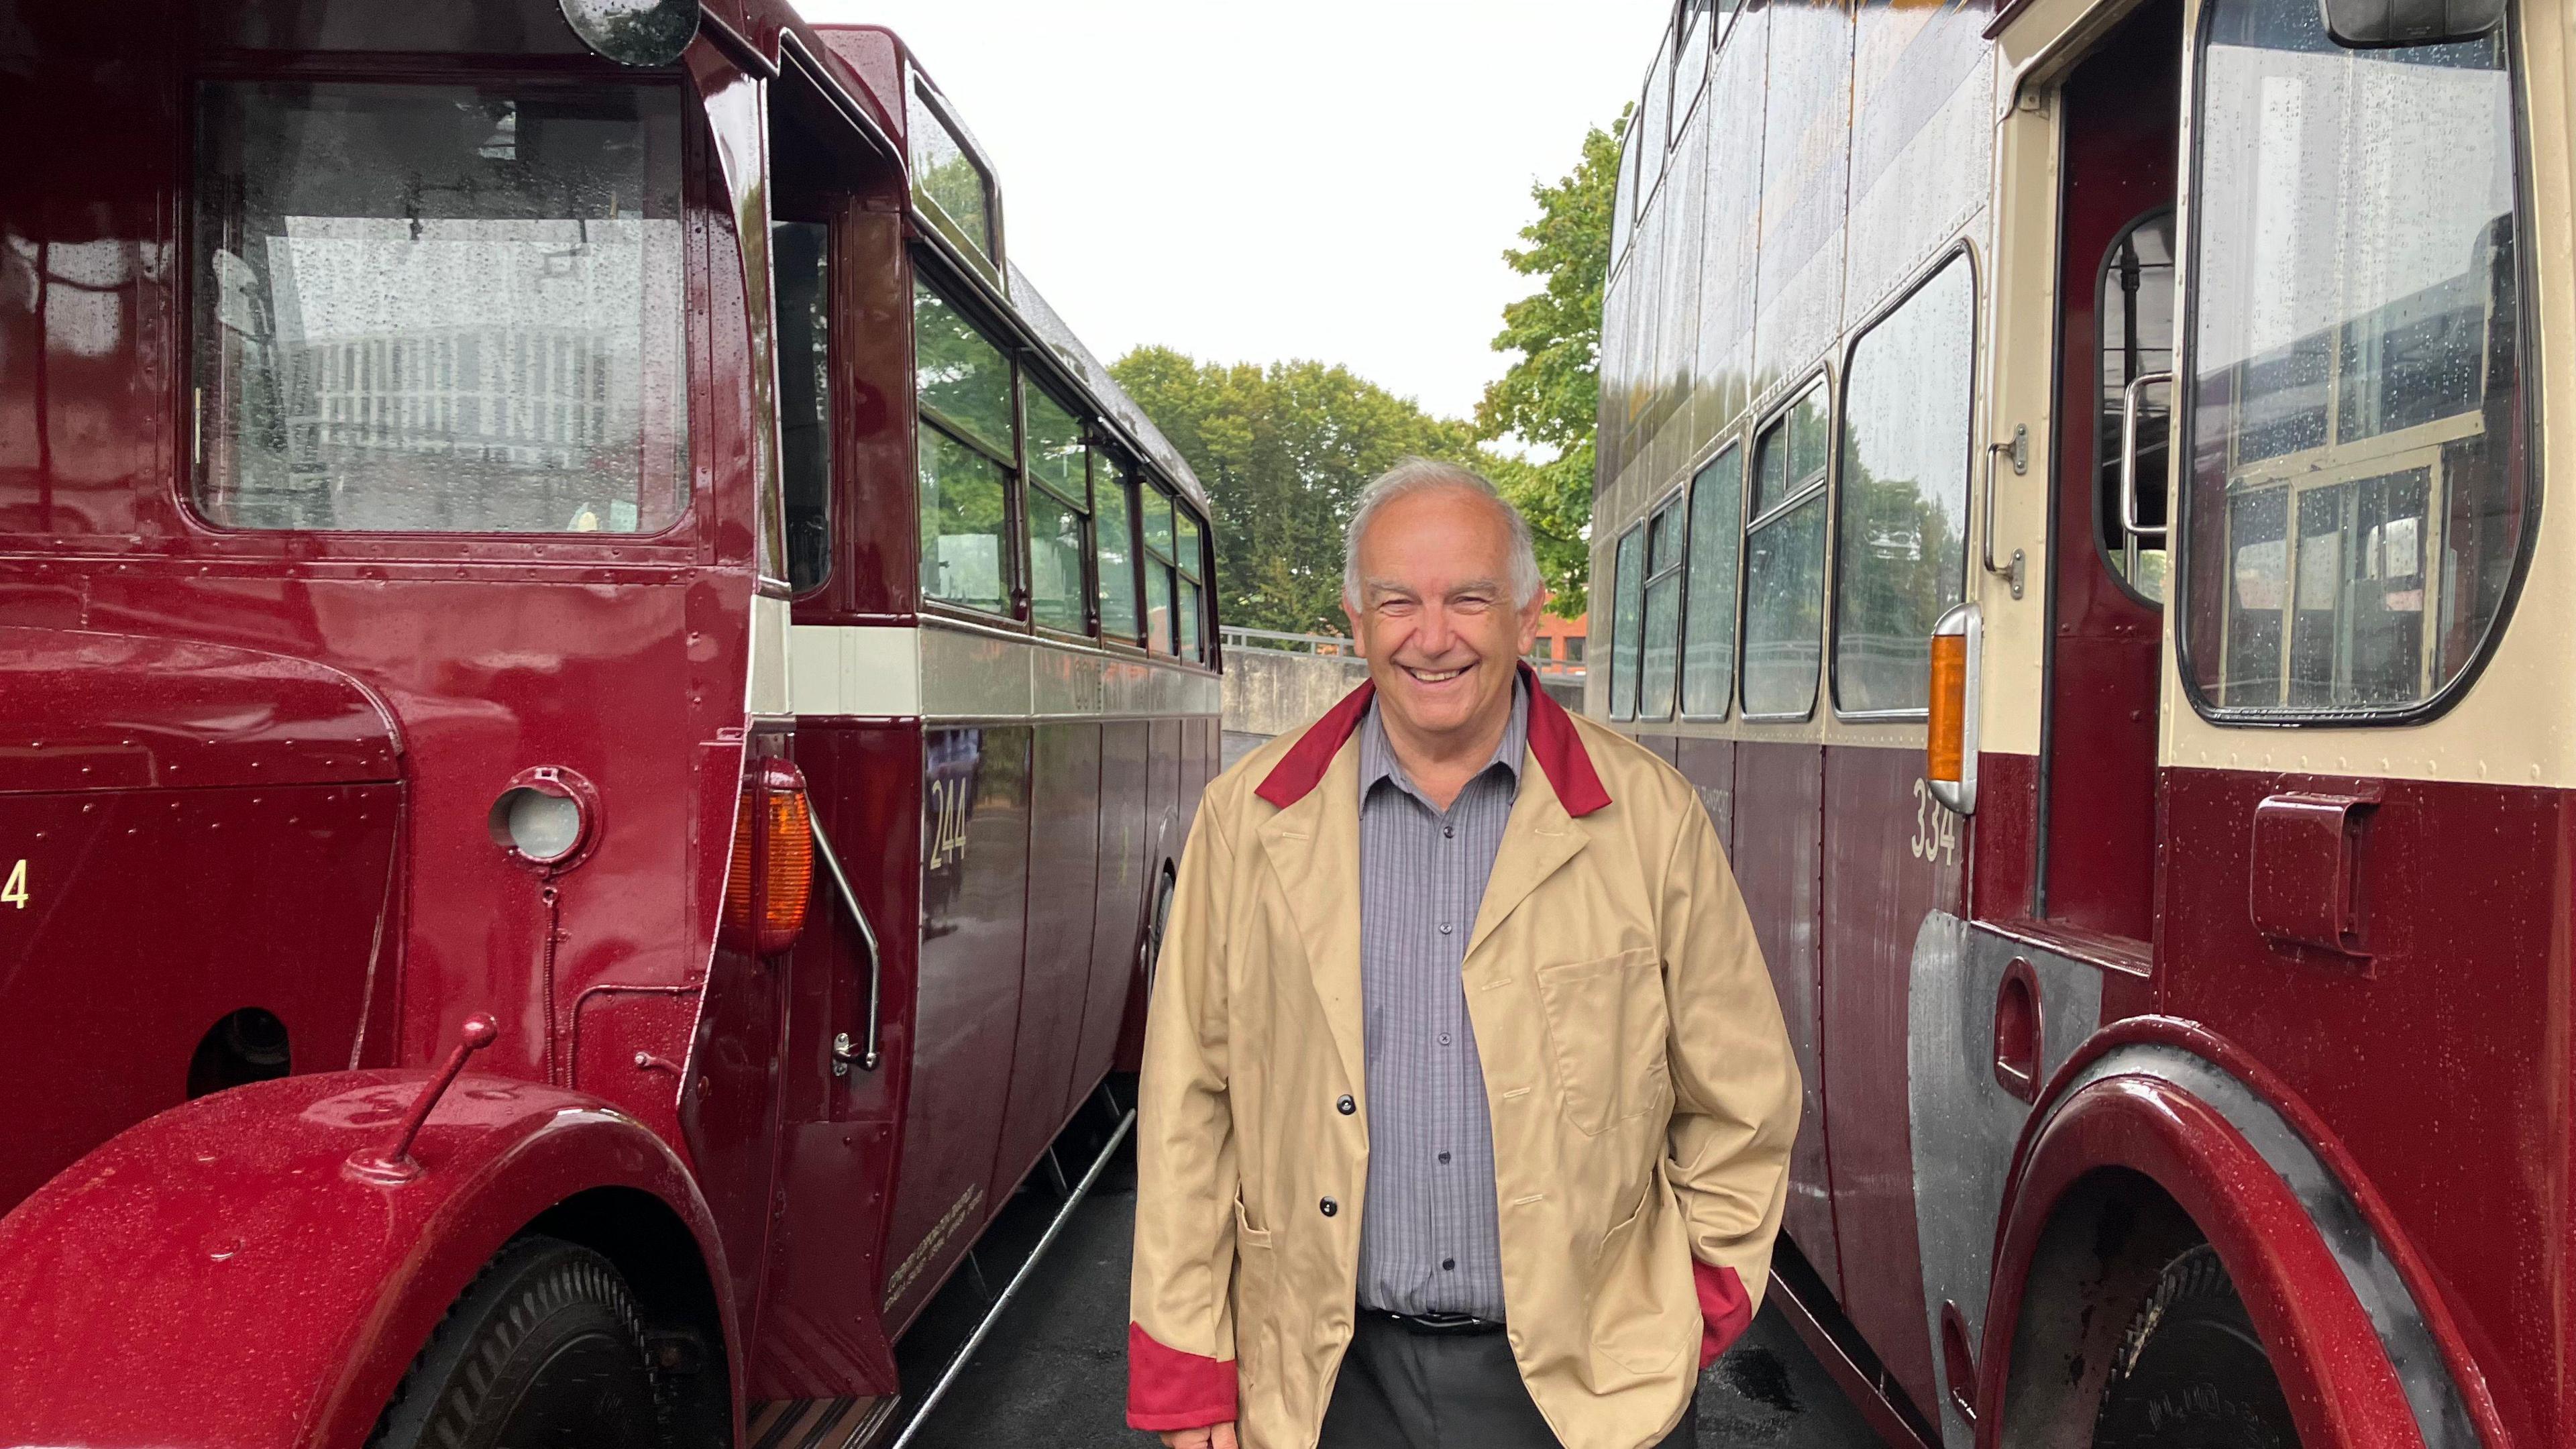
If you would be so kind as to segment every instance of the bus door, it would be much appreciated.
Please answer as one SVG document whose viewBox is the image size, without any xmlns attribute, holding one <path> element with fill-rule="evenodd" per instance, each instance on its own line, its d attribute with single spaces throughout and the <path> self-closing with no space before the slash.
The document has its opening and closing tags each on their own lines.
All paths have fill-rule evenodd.
<svg viewBox="0 0 2576 1449">
<path fill-rule="evenodd" d="M 2062 117 L 2056 429 L 2046 590 L 2047 650 L 2032 915 L 2086 936 L 2112 937 L 2104 952 L 2143 963 L 2153 931 L 2155 873 L 2155 762 L 2165 568 L 2166 439 L 2174 336 L 2174 210 L 2182 41 L 2179 0 L 2152 0 L 2122 22 L 2068 76 L 2057 95 Z"/>
</svg>

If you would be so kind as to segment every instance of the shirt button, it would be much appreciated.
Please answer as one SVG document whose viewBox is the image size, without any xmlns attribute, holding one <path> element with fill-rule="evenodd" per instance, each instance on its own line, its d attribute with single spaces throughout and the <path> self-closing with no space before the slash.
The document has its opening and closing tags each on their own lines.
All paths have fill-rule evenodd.
<svg viewBox="0 0 2576 1449">
<path fill-rule="evenodd" d="M 1336 1216 L 1338 1212 L 1338 1204 L 1333 1197 L 1327 1196 L 1322 1198 L 1319 1204 L 1319 1210 L 1323 1216 L 1330 1217 Z"/>
<path fill-rule="evenodd" d="M 1445 1033 L 1440 1033 L 1437 1038 L 1438 1045 L 1446 1046 L 1451 1043 L 1451 1038 L 1449 1034 Z"/>
<path fill-rule="evenodd" d="M 1453 924 L 1445 921 L 1439 924 L 1439 930 L 1441 934 L 1446 935 L 1451 934 L 1453 930 Z"/>
<path fill-rule="evenodd" d="M 1454 824 L 1444 824 L 1443 831 L 1444 838 L 1454 838 L 1455 831 Z"/>
<path fill-rule="evenodd" d="M 1437 1161 L 1441 1164 L 1445 1165 L 1450 1163 L 1452 1159 L 1452 1154 L 1447 1151 L 1441 1151 L 1437 1157 Z"/>
<path fill-rule="evenodd" d="M 1444 1271 L 1454 1271 L 1456 1267 L 1456 1263 L 1454 1258 L 1444 1258 L 1441 1265 Z"/>
<path fill-rule="evenodd" d="M 1348 1116 L 1354 1114 L 1356 1110 L 1355 1100 L 1352 1096 L 1345 1094 L 1338 1098 L 1335 1109 L 1342 1115 Z"/>
</svg>

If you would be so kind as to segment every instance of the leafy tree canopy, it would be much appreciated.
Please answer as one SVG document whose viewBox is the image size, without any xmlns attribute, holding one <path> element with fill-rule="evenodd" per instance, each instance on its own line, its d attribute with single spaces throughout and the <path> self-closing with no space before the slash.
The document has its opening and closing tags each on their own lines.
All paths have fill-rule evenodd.
<svg viewBox="0 0 2576 1449">
<path fill-rule="evenodd" d="M 1556 182 L 1532 188 L 1540 216 L 1519 234 L 1530 245 L 1503 253 L 1516 272 L 1542 280 L 1539 291 L 1507 305 L 1494 349 L 1519 355 L 1504 376 L 1489 386 L 1477 409 L 1475 431 L 1484 440 L 1515 439 L 1551 456 L 1549 461 L 1511 468 L 1495 480 L 1519 504 L 1538 535 L 1540 560 L 1561 614 L 1576 617 L 1587 609 L 1588 539 L 1593 495 L 1599 392 L 1598 348 L 1619 160 L 1619 139 L 1629 119 L 1625 112 L 1608 130 L 1595 128 L 1585 136 L 1575 170 Z"/>
<path fill-rule="evenodd" d="M 1303 633 L 1347 633 L 1341 610 L 1342 534 L 1360 489 L 1400 458 L 1415 455 L 1458 463 L 1492 476 L 1500 487 L 1516 462 L 1481 450 L 1471 424 L 1433 417 L 1415 404 L 1337 367 L 1307 360 L 1259 365 L 1203 362 L 1167 348 L 1143 346 L 1110 365 L 1112 374 L 1180 451 L 1207 489 L 1216 514 L 1221 618 L 1229 625 Z"/>
</svg>

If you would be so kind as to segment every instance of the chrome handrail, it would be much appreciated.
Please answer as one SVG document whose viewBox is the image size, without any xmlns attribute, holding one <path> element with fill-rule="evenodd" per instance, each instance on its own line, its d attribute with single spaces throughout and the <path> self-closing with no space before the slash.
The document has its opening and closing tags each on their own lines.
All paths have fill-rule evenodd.
<svg viewBox="0 0 2576 1449">
<path fill-rule="evenodd" d="M 2128 381 L 2123 392 L 2121 471 L 2121 522 L 2127 533 L 2137 538 L 2153 537 L 2161 539 L 2167 536 L 2168 525 L 2149 527 L 2140 524 L 2137 507 L 2136 445 L 2140 393 L 2148 386 L 2173 383 L 2175 375 L 2170 371 L 2143 373 Z"/>
<path fill-rule="evenodd" d="M 2016 425 L 2011 443 L 1989 442 L 1986 451 L 1981 549 L 1983 570 L 2006 580 L 2012 597 L 2016 599 L 2023 597 L 2025 565 L 2023 551 L 2016 549 L 2008 565 L 1998 566 L 1995 560 L 1994 506 L 1996 491 L 1995 458 L 2007 454 L 2012 460 L 2016 474 L 2027 473 L 2029 447 L 2027 425 Z"/>
<path fill-rule="evenodd" d="M 808 808 L 809 826 L 816 848 L 841 900 L 859 931 L 868 954 L 868 1004 L 863 1048 L 854 1049 L 848 1032 L 836 1033 L 832 1048 L 834 1076 L 846 1076 L 853 1060 L 864 1070 L 873 1071 L 880 1065 L 879 1034 L 882 975 L 882 955 L 878 938 L 839 861 L 817 813 Z"/>
</svg>

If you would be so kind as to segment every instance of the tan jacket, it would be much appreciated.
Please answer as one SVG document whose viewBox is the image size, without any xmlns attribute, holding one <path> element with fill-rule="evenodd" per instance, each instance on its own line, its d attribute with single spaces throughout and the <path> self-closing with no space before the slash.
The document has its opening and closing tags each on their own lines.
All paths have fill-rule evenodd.
<svg viewBox="0 0 2576 1449">
<path fill-rule="evenodd" d="M 1559 708 L 1532 682 L 1529 761 L 1462 965 L 1493 1125 L 1506 1310 L 1513 1353 L 1538 1407 L 1569 1449 L 1636 1449 L 1677 1424 L 1709 1346 L 1749 1323 L 1781 1218 L 1801 1090 L 1771 982 L 1710 820 L 1687 781 L 1648 750 Z M 1366 686 L 1306 730 L 1270 742 L 1209 786 L 1182 862 L 1152 994 L 1144 1052 L 1130 1342 L 1130 1424 L 1164 1430 L 1238 1419 L 1246 1449 L 1313 1449 L 1352 1325 L 1368 1154 L 1360 963 L 1357 744 Z"/>
</svg>

